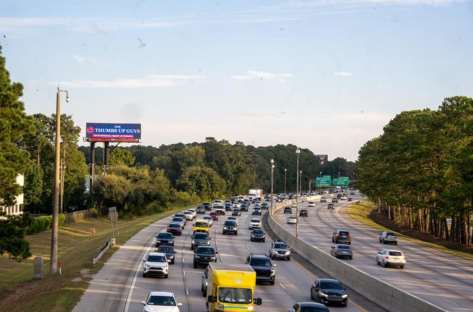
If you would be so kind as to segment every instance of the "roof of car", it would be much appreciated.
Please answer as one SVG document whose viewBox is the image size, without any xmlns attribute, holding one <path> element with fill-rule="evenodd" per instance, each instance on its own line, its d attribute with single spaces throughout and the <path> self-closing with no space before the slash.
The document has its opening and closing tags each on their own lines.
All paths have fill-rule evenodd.
<svg viewBox="0 0 473 312">
<path fill-rule="evenodd" d="M 149 251 L 148 256 L 166 256 L 165 253 L 157 252 L 150 252 Z"/>
<path fill-rule="evenodd" d="M 303 307 L 315 307 L 320 308 L 327 307 L 324 304 L 312 302 L 300 302 L 296 303 Z"/>
<path fill-rule="evenodd" d="M 151 291 L 149 294 L 149 296 L 160 296 L 175 297 L 174 295 L 175 294 L 171 292 L 157 291 Z"/>
<path fill-rule="evenodd" d="M 335 282 L 339 283 L 341 282 L 336 279 L 326 278 L 321 278 L 317 280 L 320 282 Z"/>
<path fill-rule="evenodd" d="M 261 254 L 250 254 L 250 257 L 253 258 L 269 259 L 269 257 L 265 255 Z"/>
</svg>

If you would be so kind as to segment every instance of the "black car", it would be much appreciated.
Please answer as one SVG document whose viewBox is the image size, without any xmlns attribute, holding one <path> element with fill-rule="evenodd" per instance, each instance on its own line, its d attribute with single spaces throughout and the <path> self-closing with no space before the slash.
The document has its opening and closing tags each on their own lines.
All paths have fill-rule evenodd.
<svg viewBox="0 0 473 312">
<path fill-rule="evenodd" d="M 194 251 L 193 264 L 193 268 L 196 268 L 202 266 L 206 267 L 210 262 L 216 262 L 217 260 L 216 255 L 217 253 L 213 247 L 209 246 L 198 246 Z"/>
<path fill-rule="evenodd" d="M 250 241 L 257 242 L 265 242 L 265 233 L 262 229 L 258 228 L 254 229 L 253 229 L 250 234 Z"/>
<path fill-rule="evenodd" d="M 232 211 L 232 206 L 229 202 L 228 204 L 225 204 L 225 211 Z"/>
<path fill-rule="evenodd" d="M 240 211 L 248 211 L 249 205 L 249 203 L 243 203 L 240 208 Z"/>
<path fill-rule="evenodd" d="M 276 284 L 275 283 L 275 279 L 276 273 L 274 267 L 276 267 L 272 263 L 270 258 L 265 255 L 251 255 L 247 257 L 247 263 L 255 270 L 256 274 L 256 282 L 268 282 L 272 285 Z"/>
<path fill-rule="evenodd" d="M 240 209 L 236 208 L 235 208 L 232 213 L 232 216 L 241 216 L 241 212 Z"/>
<path fill-rule="evenodd" d="M 237 235 L 238 233 L 238 225 L 236 221 L 232 220 L 227 220 L 224 222 L 222 234 L 224 235 L 226 234 L 230 234 Z"/>
<path fill-rule="evenodd" d="M 283 213 L 286 214 L 292 214 L 292 208 L 290 207 L 285 207 Z"/>
<path fill-rule="evenodd" d="M 168 245 L 163 245 L 158 247 L 157 252 L 163 253 L 166 254 L 166 258 L 167 258 L 169 263 L 172 264 L 176 263 L 175 262 L 175 253 L 174 246 Z"/>
<path fill-rule="evenodd" d="M 311 295 L 311 299 L 315 301 L 320 302 L 324 304 L 329 304 L 333 303 L 335 304 L 339 304 L 343 306 L 347 306 L 348 300 L 348 295 L 345 288 L 343 286 L 338 280 L 332 279 L 317 279 L 311 287 L 310 293 Z"/>
<path fill-rule="evenodd" d="M 180 213 L 176 213 L 173 218 L 173 219 L 176 218 L 181 218 L 184 226 L 186 225 L 187 219 L 185 215 L 186 214 Z"/>
<path fill-rule="evenodd" d="M 302 217 L 308 217 L 308 213 L 307 209 L 301 209 L 299 213 L 299 216 Z"/>
<path fill-rule="evenodd" d="M 191 250 L 194 250 L 196 247 L 201 246 L 209 246 L 210 244 L 210 238 L 208 233 L 206 232 L 194 232 L 191 237 L 192 241 L 191 242 Z"/>
<path fill-rule="evenodd" d="M 197 206 L 196 213 L 199 214 L 205 214 L 206 212 L 206 208 L 205 210 L 204 206 L 199 206 L 198 208 Z"/>
<path fill-rule="evenodd" d="M 206 211 L 210 211 L 212 207 L 212 205 L 210 203 L 206 202 L 207 203 L 203 203 L 202 205 Z"/>
<path fill-rule="evenodd" d="M 259 209 L 254 209 L 252 213 L 253 216 L 261 216 L 262 214 L 261 210 Z"/>
<path fill-rule="evenodd" d="M 327 209 L 334 209 L 334 205 L 331 203 L 330 203 L 327 205 Z"/>
<path fill-rule="evenodd" d="M 323 304 L 311 302 L 297 302 L 299 303 L 294 304 L 292 308 L 288 311 L 291 312 L 329 312 L 329 309 Z"/>
<path fill-rule="evenodd" d="M 158 247 L 162 245 L 169 245 L 174 246 L 174 235 L 170 233 L 166 232 L 160 232 L 156 237 L 156 247 Z"/>
<path fill-rule="evenodd" d="M 334 203 L 338 203 L 338 199 L 336 198 L 332 198 L 332 201 L 330 202 Z"/>
</svg>

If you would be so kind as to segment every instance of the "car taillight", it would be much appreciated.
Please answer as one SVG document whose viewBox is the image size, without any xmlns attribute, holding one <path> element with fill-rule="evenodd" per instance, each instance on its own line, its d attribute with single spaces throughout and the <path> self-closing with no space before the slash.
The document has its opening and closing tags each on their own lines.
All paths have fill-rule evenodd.
<svg viewBox="0 0 473 312">
<path fill-rule="evenodd" d="M 386 261 L 387 260 L 390 258 L 387 256 L 384 257 Z"/>
</svg>

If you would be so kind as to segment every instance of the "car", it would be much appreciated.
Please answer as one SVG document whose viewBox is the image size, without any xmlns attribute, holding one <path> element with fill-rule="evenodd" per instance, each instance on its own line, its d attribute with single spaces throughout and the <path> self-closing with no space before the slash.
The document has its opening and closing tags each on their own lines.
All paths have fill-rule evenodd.
<svg viewBox="0 0 473 312">
<path fill-rule="evenodd" d="M 249 228 L 251 230 L 255 228 L 256 227 L 261 228 L 262 224 L 260 219 L 258 218 L 252 218 L 249 223 L 248 229 Z"/>
<path fill-rule="evenodd" d="M 267 203 L 266 201 L 261 204 L 261 209 L 263 210 L 268 209 L 270 205 L 268 201 Z"/>
<path fill-rule="evenodd" d="M 283 211 L 284 214 L 292 214 L 292 208 L 290 207 L 285 207 Z"/>
<path fill-rule="evenodd" d="M 390 266 L 394 267 L 398 267 L 402 269 L 405 267 L 406 263 L 406 259 L 402 251 L 398 250 L 390 249 L 383 249 L 378 252 L 376 256 L 376 260 L 377 264 L 386 267 Z"/>
<path fill-rule="evenodd" d="M 168 278 L 168 269 L 169 271 L 168 259 L 166 258 L 166 254 L 157 252 L 149 252 L 143 260 L 144 264 L 143 265 L 143 278 L 152 275 L 163 276 L 164 278 Z"/>
<path fill-rule="evenodd" d="M 241 212 L 240 209 L 236 208 L 234 208 L 232 214 L 232 216 L 241 216 Z"/>
<path fill-rule="evenodd" d="M 202 217 L 202 219 L 207 221 L 210 228 L 213 224 L 213 217 L 209 215 L 206 215 Z"/>
<path fill-rule="evenodd" d="M 265 242 L 265 233 L 262 229 L 258 228 L 256 228 L 252 230 L 250 234 L 250 241 L 255 242 Z"/>
<path fill-rule="evenodd" d="M 311 302 L 299 302 L 295 304 L 294 304 L 291 309 L 287 310 L 290 312 L 329 312 L 329 310 L 324 304 Z"/>
<path fill-rule="evenodd" d="M 291 256 L 291 251 L 288 246 L 285 242 L 280 240 L 275 241 L 271 243 L 271 248 L 269 252 L 269 255 L 271 259 L 284 259 L 289 261 Z"/>
<path fill-rule="evenodd" d="M 316 206 L 315 202 L 309 201 L 308 203 L 308 207 L 316 207 Z"/>
<path fill-rule="evenodd" d="M 297 224 L 297 217 L 295 216 L 289 216 L 287 219 L 287 224 Z"/>
<path fill-rule="evenodd" d="M 236 221 L 234 220 L 226 220 L 224 223 L 222 233 L 223 235 L 228 234 L 238 235 L 238 225 Z"/>
<path fill-rule="evenodd" d="M 204 206 L 199 206 L 198 208 L 197 206 L 196 213 L 199 214 L 205 214 L 206 212 L 206 208 L 205 210 Z"/>
<path fill-rule="evenodd" d="M 327 209 L 334 209 L 334 205 L 331 203 L 330 203 L 327 205 Z"/>
<path fill-rule="evenodd" d="M 207 293 L 208 283 L 208 266 L 204 271 L 201 278 L 201 291 L 202 297 L 206 297 Z"/>
<path fill-rule="evenodd" d="M 201 266 L 207 267 L 206 266 L 211 262 L 217 262 L 217 258 L 216 255 L 217 253 L 213 247 L 209 246 L 198 246 L 198 247 L 194 249 L 193 266 L 193 268 L 197 268 Z"/>
<path fill-rule="evenodd" d="M 310 295 L 312 300 L 328 305 L 329 304 L 339 304 L 343 306 L 347 306 L 348 302 L 348 295 L 345 288 L 343 286 L 339 281 L 335 279 L 322 278 L 315 281 L 310 290 Z"/>
<path fill-rule="evenodd" d="M 253 216 L 261 216 L 262 214 L 261 209 L 254 209 L 252 213 Z"/>
<path fill-rule="evenodd" d="M 191 239 L 191 250 L 194 250 L 196 247 L 201 246 L 210 246 L 210 238 L 208 233 L 204 232 L 196 232 L 192 234 Z"/>
<path fill-rule="evenodd" d="M 349 199 L 345 196 L 341 196 L 343 197 L 340 197 L 340 201 L 341 200 L 345 201 Z"/>
<path fill-rule="evenodd" d="M 338 203 L 338 199 L 336 198 L 332 198 L 331 202 L 334 203 Z"/>
<path fill-rule="evenodd" d="M 167 230 L 167 232 L 172 234 L 176 236 L 178 236 L 182 235 L 182 227 L 180 223 L 176 222 L 172 222 L 168 225 Z"/>
<path fill-rule="evenodd" d="M 175 253 L 174 246 L 167 245 L 163 245 L 158 247 L 157 252 L 165 254 L 167 259 L 170 264 L 174 264 L 175 262 Z"/>
<path fill-rule="evenodd" d="M 218 215 L 225 215 L 226 213 L 225 211 L 227 210 L 222 207 L 220 207 L 215 209 L 215 214 Z"/>
<path fill-rule="evenodd" d="M 258 202 L 256 202 L 254 208 L 255 209 L 261 209 L 261 204 Z"/>
<path fill-rule="evenodd" d="M 347 200 L 349 202 L 351 202 L 353 200 L 352 197 L 348 197 Z"/>
<path fill-rule="evenodd" d="M 205 219 L 204 220 L 205 216 L 204 217 L 197 219 L 194 223 L 192 229 L 193 232 L 208 232 L 209 230 L 210 225 L 209 224 L 209 220 Z"/>
<path fill-rule="evenodd" d="M 350 245 L 351 243 L 351 236 L 348 230 L 342 229 L 337 229 L 333 232 L 332 237 L 332 243 L 339 244 L 346 244 Z"/>
<path fill-rule="evenodd" d="M 191 221 L 195 218 L 195 217 L 194 213 L 190 211 L 186 211 L 185 213 L 184 211 L 184 214 L 186 218 L 186 220 Z"/>
<path fill-rule="evenodd" d="M 379 242 L 383 244 L 392 244 L 397 245 L 397 237 L 395 233 L 391 232 L 383 231 L 385 232 L 380 233 L 379 238 Z"/>
<path fill-rule="evenodd" d="M 156 237 L 156 247 L 158 247 L 161 245 L 169 245 L 174 246 L 174 235 L 170 233 L 166 232 L 160 232 Z"/>
<path fill-rule="evenodd" d="M 225 211 L 232 211 L 232 205 L 230 204 L 225 204 Z"/>
<path fill-rule="evenodd" d="M 327 203 L 327 199 L 322 197 L 320 200 L 320 203 Z"/>
<path fill-rule="evenodd" d="M 228 215 L 227 220 L 231 220 L 235 221 L 238 226 L 239 222 L 238 224 L 238 218 L 237 218 L 234 216 L 229 216 Z"/>
<path fill-rule="evenodd" d="M 206 202 L 202 204 L 204 208 L 206 211 L 210 211 L 212 207 L 210 203 Z"/>
<path fill-rule="evenodd" d="M 342 244 L 336 244 L 331 246 L 331 252 L 330 250 L 331 255 L 337 258 L 347 259 L 352 260 L 353 258 L 353 254 L 350 245 Z"/>
<path fill-rule="evenodd" d="M 184 213 L 177 213 L 172 217 L 176 217 L 184 219 L 183 220 L 184 224 L 186 224 L 186 221 L 187 223 L 186 217 Z"/>
<path fill-rule="evenodd" d="M 174 216 L 171 220 L 171 223 L 179 223 L 182 229 L 184 229 L 185 228 L 186 220 L 185 218 L 179 217 Z"/>
<path fill-rule="evenodd" d="M 299 212 L 299 216 L 302 217 L 308 217 L 308 210 L 306 209 L 301 209 Z"/>
<path fill-rule="evenodd" d="M 276 274 L 275 267 L 276 265 L 272 264 L 271 259 L 265 255 L 256 255 L 252 254 L 247 257 L 246 263 L 252 267 L 256 273 L 256 282 L 258 283 L 267 282 L 274 286 L 275 283 Z"/>
<path fill-rule="evenodd" d="M 240 208 L 240 209 L 243 213 L 243 211 L 248 211 L 249 207 L 249 203 L 247 204 L 248 203 L 243 203 Z"/>
<path fill-rule="evenodd" d="M 175 295 L 171 292 L 152 291 L 148 295 L 145 301 L 142 302 L 143 306 L 144 306 L 143 311 L 146 312 L 158 312 L 162 311 L 171 312 L 180 312 L 179 306 L 180 308 L 183 303 L 176 303 Z"/>
</svg>

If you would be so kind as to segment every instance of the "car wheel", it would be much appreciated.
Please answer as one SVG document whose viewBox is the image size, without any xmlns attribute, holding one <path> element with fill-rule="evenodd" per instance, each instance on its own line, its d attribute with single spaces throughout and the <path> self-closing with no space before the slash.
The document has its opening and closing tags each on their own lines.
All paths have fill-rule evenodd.
<svg viewBox="0 0 473 312">
<path fill-rule="evenodd" d="M 273 285 L 275 285 L 275 279 L 271 280 L 270 284 Z"/>
<path fill-rule="evenodd" d="M 166 274 L 165 273 L 164 278 L 168 278 L 168 274 Z"/>
<path fill-rule="evenodd" d="M 384 268 L 387 268 L 388 267 L 388 263 L 386 262 L 384 262 L 383 265 Z"/>
<path fill-rule="evenodd" d="M 197 266 L 196 262 L 193 262 L 193 267 L 194 269 L 198 267 Z"/>
<path fill-rule="evenodd" d="M 376 263 L 379 267 L 380 263 L 378 259 L 377 258 Z"/>
<path fill-rule="evenodd" d="M 147 276 L 146 272 L 145 274 L 144 272 L 142 275 L 143 278 L 146 278 Z"/>
<path fill-rule="evenodd" d="M 171 264 L 175 264 L 175 259 L 172 259 Z"/>
<path fill-rule="evenodd" d="M 349 256 L 349 260 L 353 260 L 353 256 Z"/>
<path fill-rule="evenodd" d="M 287 261 L 290 261 L 291 257 L 289 255 L 287 258 Z"/>
<path fill-rule="evenodd" d="M 403 269 L 404 269 L 404 265 L 401 265 L 400 268 Z"/>
<path fill-rule="evenodd" d="M 313 292 L 312 287 L 310 291 L 310 296 L 311 300 L 315 301 L 313 294 Z"/>
<path fill-rule="evenodd" d="M 347 307 L 348 303 L 349 302 L 344 302 L 343 304 L 342 302 L 342 307 Z"/>
</svg>

